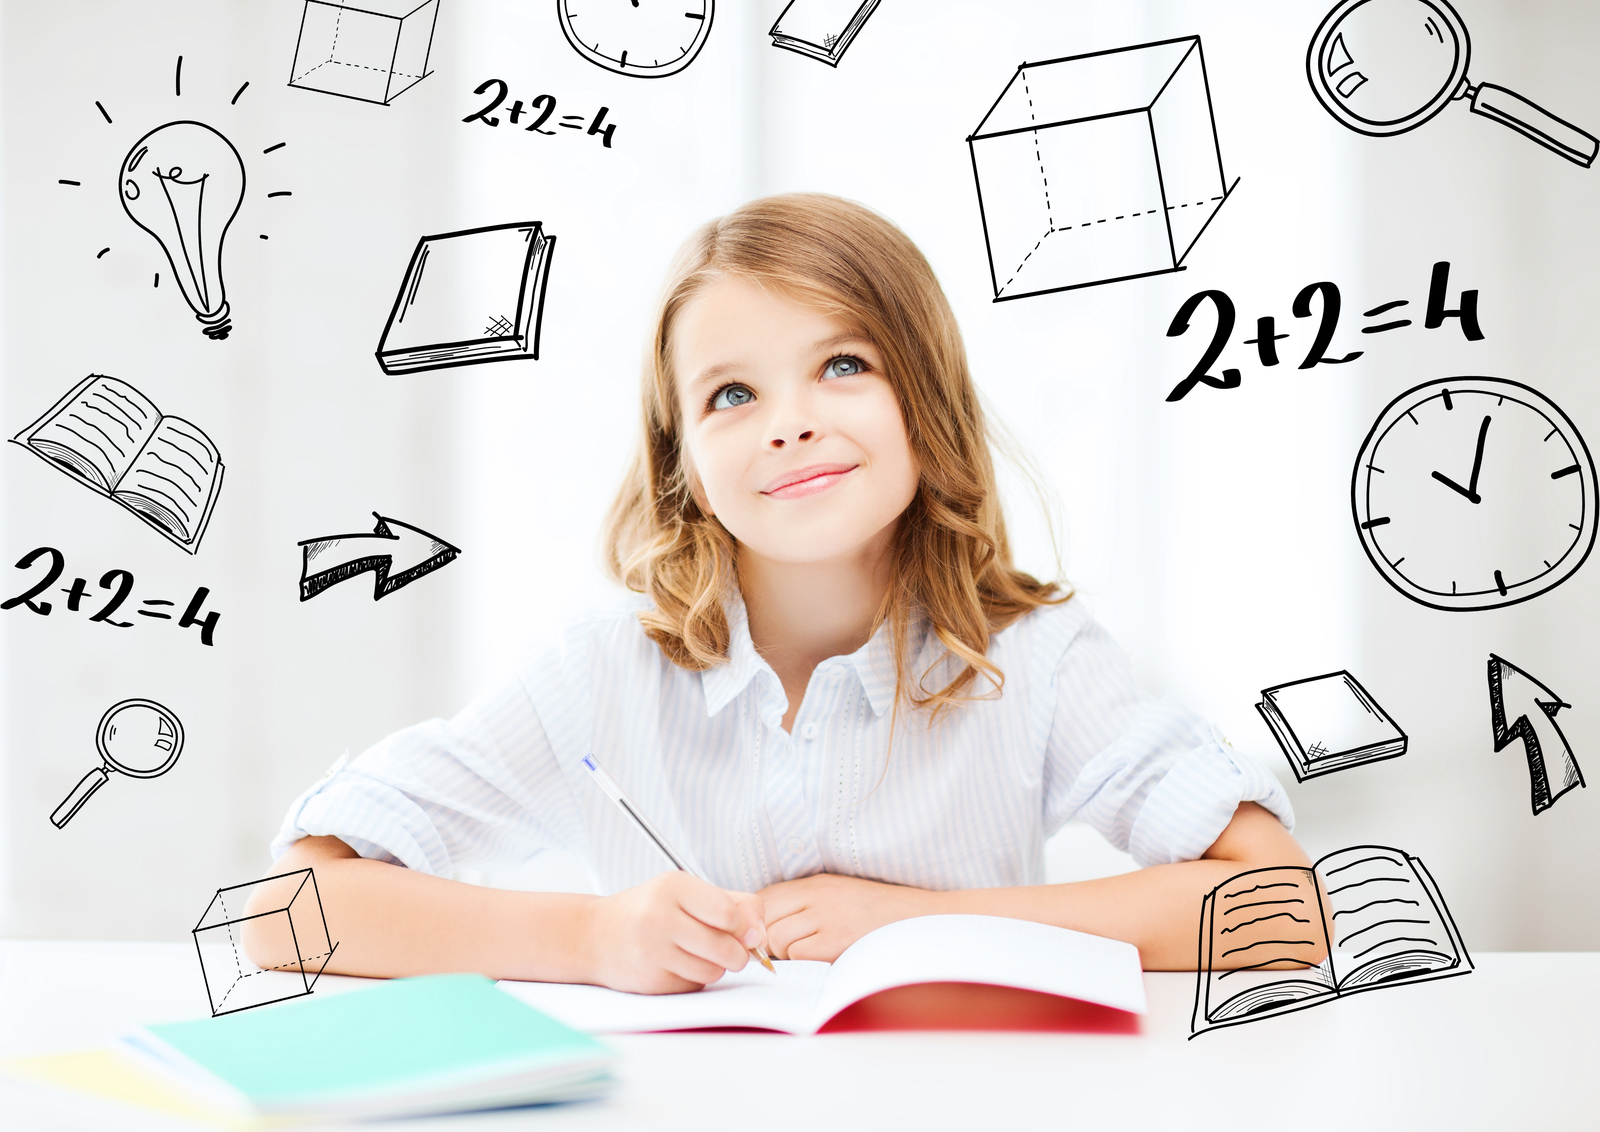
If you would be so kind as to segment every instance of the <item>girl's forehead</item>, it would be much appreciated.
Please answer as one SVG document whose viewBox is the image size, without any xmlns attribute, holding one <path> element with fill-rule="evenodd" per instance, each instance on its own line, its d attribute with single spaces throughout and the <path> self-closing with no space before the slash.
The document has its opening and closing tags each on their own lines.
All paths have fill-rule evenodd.
<svg viewBox="0 0 1600 1132">
<path fill-rule="evenodd" d="M 768 280 L 730 274 L 713 278 L 684 300 L 667 329 L 667 348 L 682 361 L 684 353 L 697 354 L 731 347 L 741 342 L 766 347 L 792 345 L 804 346 L 846 337 L 872 342 L 860 319 L 837 302 Z"/>
<path fill-rule="evenodd" d="M 736 305 L 769 305 L 823 313 L 826 305 L 816 296 L 809 295 L 797 284 L 739 272 L 719 272 L 710 276 L 694 288 L 683 303 L 680 315 L 685 311 Z"/>
</svg>

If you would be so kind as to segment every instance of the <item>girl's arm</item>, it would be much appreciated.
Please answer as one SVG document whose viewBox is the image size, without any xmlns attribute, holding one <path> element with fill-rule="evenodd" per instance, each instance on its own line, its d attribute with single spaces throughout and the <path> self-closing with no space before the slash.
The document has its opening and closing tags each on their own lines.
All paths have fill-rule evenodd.
<svg viewBox="0 0 1600 1132">
<path fill-rule="evenodd" d="M 330 973 L 385 977 L 471 970 L 496 978 L 599 984 L 643 993 L 665 993 L 696 989 L 745 964 L 749 947 L 763 941 L 763 908 L 759 896 L 725 891 L 680 871 L 666 873 L 645 884 L 607 897 L 578 894 L 517 892 L 478 887 L 363 858 L 337 837 L 321 836 L 299 839 L 277 863 L 282 872 L 312 867 L 336 950 L 327 968 Z M 257 965 L 267 969 L 293 961 L 272 938 L 246 932 L 246 950 Z"/>
<path fill-rule="evenodd" d="M 1253 801 L 1240 804 L 1228 826 L 1199 860 L 1149 867 L 1114 877 L 1055 885 L 938 892 L 826 874 L 781 883 L 762 890 L 774 957 L 831 960 L 862 935 L 887 923 L 915 916 L 945 913 L 989 914 L 1036 921 L 1135 943 L 1146 970 L 1194 970 L 1197 954 L 1197 935 L 1202 898 L 1214 887 L 1250 869 L 1280 866 L 1311 867 L 1308 857 L 1274 815 Z"/>
</svg>

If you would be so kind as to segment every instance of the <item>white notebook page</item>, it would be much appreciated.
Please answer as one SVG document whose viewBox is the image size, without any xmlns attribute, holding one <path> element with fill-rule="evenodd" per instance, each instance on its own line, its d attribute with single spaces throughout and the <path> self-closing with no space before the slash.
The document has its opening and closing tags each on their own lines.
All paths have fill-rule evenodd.
<svg viewBox="0 0 1600 1132">
<path fill-rule="evenodd" d="M 817 1028 L 849 1004 L 873 993 L 898 986 L 940 982 L 979 983 L 1041 991 L 1139 1013 L 1147 1009 L 1138 951 L 1132 944 L 1033 922 L 992 916 L 942 915 L 898 921 L 870 933 L 842 954 L 830 970 L 812 1029 Z"/>
<path fill-rule="evenodd" d="M 981 983 L 1042 991 L 1138 1013 L 1147 1009 L 1137 949 L 1130 944 L 1032 922 L 989 916 L 949 915 L 914 918 L 887 925 L 858 940 L 835 964 L 779 960 L 777 975 L 769 974 L 755 962 L 699 992 L 656 996 L 631 994 L 590 986 L 502 981 L 503 989 L 575 1028 L 596 1034 L 715 1027 L 751 1027 L 810 1034 L 851 1003 L 891 987 L 936 982 Z"/>
<path fill-rule="evenodd" d="M 661 995 L 632 994 L 595 986 L 504 981 L 498 986 L 574 1028 L 593 1033 L 620 1033 L 720 1027 L 746 1027 L 805 1033 L 831 966 L 824 962 L 776 961 L 777 975 L 768 972 L 753 958 L 742 971 L 726 973 L 719 981 L 698 992 Z"/>
</svg>

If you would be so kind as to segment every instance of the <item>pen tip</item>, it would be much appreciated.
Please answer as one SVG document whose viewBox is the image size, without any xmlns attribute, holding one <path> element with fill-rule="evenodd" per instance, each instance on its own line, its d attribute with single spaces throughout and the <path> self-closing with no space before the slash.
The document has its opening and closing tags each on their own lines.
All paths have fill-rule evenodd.
<svg viewBox="0 0 1600 1132">
<path fill-rule="evenodd" d="M 770 958 L 762 950 L 755 950 L 754 953 L 762 966 L 770 972 L 775 973 L 775 968 Z"/>
</svg>

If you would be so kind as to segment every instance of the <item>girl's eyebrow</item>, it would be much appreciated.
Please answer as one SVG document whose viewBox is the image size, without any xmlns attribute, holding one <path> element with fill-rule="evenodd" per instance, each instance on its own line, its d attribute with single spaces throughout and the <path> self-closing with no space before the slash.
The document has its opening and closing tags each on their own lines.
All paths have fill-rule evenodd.
<svg viewBox="0 0 1600 1132">
<path fill-rule="evenodd" d="M 723 362 L 712 365 L 701 371 L 689 381 L 688 388 L 692 390 L 718 381 L 730 374 L 739 372 L 745 368 L 743 364 L 738 362 Z"/>
<path fill-rule="evenodd" d="M 831 351 L 842 345 L 855 344 L 876 345 L 868 336 L 858 331 L 849 331 L 815 343 L 812 349 L 818 353 Z"/>
</svg>

